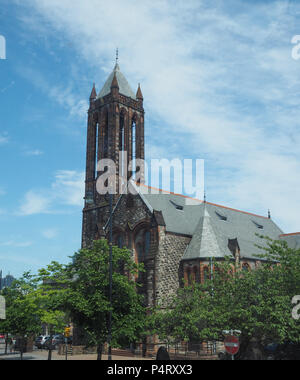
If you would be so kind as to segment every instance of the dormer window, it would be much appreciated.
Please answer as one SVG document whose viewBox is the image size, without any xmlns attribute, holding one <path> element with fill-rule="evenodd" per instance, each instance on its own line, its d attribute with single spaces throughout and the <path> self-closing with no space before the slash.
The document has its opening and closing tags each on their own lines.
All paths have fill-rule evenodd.
<svg viewBox="0 0 300 380">
<path fill-rule="evenodd" d="M 183 210 L 184 207 L 175 203 L 174 201 L 170 200 L 170 203 L 178 210 L 184 211 Z"/>
<path fill-rule="evenodd" d="M 260 229 L 264 229 L 264 226 L 252 220 L 252 221 L 256 227 Z"/>
<path fill-rule="evenodd" d="M 219 219 L 223 221 L 227 221 L 227 216 L 223 215 L 216 211 L 215 212 Z"/>
</svg>

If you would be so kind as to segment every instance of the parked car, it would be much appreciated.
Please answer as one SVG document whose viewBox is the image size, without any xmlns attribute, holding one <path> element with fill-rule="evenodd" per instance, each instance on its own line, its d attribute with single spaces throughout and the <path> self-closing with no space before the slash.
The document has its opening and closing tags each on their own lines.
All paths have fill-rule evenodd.
<svg viewBox="0 0 300 380">
<path fill-rule="evenodd" d="M 48 351 L 51 347 L 51 349 L 55 349 L 57 348 L 59 344 L 65 344 L 65 339 L 64 335 L 60 334 L 56 334 L 56 335 L 49 336 L 44 342 L 42 346 L 42 348 L 48 349 Z M 67 344 L 72 344 L 72 337 L 68 337 L 67 340 Z"/>
<path fill-rule="evenodd" d="M 5 343 L 5 335 L 4 334 L 0 334 L 0 343 Z"/>
<path fill-rule="evenodd" d="M 45 343 L 50 337 L 49 335 L 41 335 L 37 337 L 35 341 L 35 345 L 38 349 L 42 349 Z"/>
<path fill-rule="evenodd" d="M 51 337 L 45 341 L 45 342 L 43 346 L 47 349 L 56 349 L 58 345 L 64 343 L 64 336 L 60 334 L 56 334 L 58 335 L 53 335 L 51 340 Z"/>
</svg>

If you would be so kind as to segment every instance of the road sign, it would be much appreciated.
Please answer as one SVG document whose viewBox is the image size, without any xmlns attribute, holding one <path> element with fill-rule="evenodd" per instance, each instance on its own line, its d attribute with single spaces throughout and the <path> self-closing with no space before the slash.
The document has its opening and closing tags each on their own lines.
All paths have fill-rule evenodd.
<svg viewBox="0 0 300 380">
<path fill-rule="evenodd" d="M 227 352 L 228 353 L 232 355 L 233 355 L 237 354 L 238 351 L 240 346 L 238 337 L 231 335 L 228 336 L 227 335 L 224 341 L 224 345 Z"/>
</svg>

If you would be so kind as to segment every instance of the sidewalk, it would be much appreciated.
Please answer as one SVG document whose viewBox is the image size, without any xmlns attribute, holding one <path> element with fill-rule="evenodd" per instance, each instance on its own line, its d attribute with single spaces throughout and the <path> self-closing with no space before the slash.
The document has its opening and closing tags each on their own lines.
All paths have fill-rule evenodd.
<svg viewBox="0 0 300 380">
<path fill-rule="evenodd" d="M 48 351 L 40 350 L 39 351 L 35 351 L 28 353 L 23 353 L 23 360 L 48 360 Z M 84 355 L 68 355 L 68 360 L 97 360 L 97 354 L 86 354 Z M 133 357 L 117 356 L 112 355 L 112 360 L 127 360 L 131 361 L 136 360 L 154 360 L 149 358 Z M 20 360 L 20 355 L 17 351 L 17 353 L 5 355 L 0 355 L 0 360 Z M 59 355 L 54 350 L 52 353 L 52 360 L 65 360 L 65 355 Z M 107 355 L 102 355 L 102 360 L 107 360 Z"/>
</svg>

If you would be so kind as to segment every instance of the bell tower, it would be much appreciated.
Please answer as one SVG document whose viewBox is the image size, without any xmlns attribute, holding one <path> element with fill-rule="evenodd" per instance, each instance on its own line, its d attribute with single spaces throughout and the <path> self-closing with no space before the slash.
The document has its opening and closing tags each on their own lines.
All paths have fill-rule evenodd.
<svg viewBox="0 0 300 380">
<path fill-rule="evenodd" d="M 115 163 L 116 185 L 116 192 L 113 197 L 113 203 L 116 203 L 120 195 L 120 178 L 134 178 L 135 171 L 139 172 L 139 183 L 144 181 L 143 165 L 136 165 L 140 160 L 144 160 L 144 118 L 143 95 L 139 84 L 135 95 L 125 77 L 121 72 L 117 59 L 115 66 L 98 95 L 94 83 L 90 97 L 90 106 L 88 112 L 85 193 L 85 203 L 83 211 L 82 248 L 89 246 L 93 240 L 103 237 L 103 227 L 109 218 L 109 207 L 107 194 L 98 194 L 96 186 L 97 180 L 104 172 L 99 172 L 98 161 L 105 159 L 110 159 Z M 129 169 L 128 165 L 130 162 L 134 165 Z"/>
</svg>

